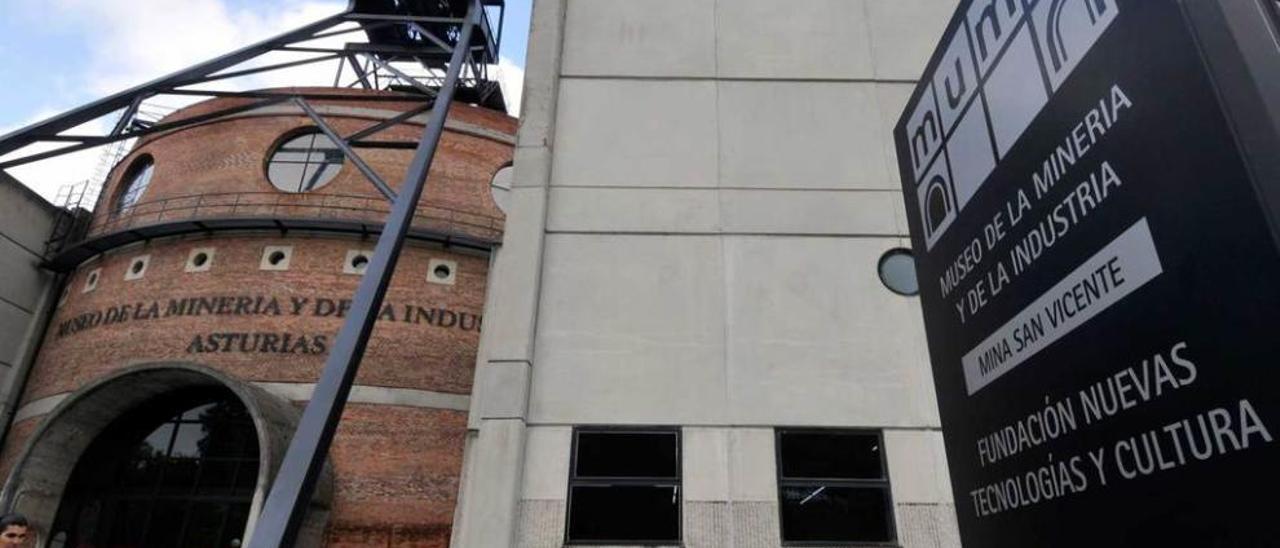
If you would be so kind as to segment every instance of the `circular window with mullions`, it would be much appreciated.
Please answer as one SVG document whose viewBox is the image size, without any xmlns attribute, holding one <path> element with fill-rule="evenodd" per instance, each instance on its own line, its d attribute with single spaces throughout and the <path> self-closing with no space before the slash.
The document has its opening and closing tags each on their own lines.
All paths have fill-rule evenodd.
<svg viewBox="0 0 1280 548">
<path fill-rule="evenodd" d="M 295 193 L 307 192 L 321 187 L 333 180 L 341 169 L 345 159 L 343 152 L 331 139 L 318 131 L 309 131 L 291 137 L 283 141 L 272 153 L 267 165 L 267 175 L 270 182 L 278 189 L 286 192 Z"/>
</svg>

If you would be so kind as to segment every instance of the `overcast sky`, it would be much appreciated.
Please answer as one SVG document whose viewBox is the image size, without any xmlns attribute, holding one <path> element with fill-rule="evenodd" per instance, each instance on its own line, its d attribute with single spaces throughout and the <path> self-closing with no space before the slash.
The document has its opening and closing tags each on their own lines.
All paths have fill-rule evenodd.
<svg viewBox="0 0 1280 548">
<path fill-rule="evenodd" d="M 345 9 L 344 0 L 41 0 L 0 0 L 4 4 L 0 22 L 0 117 L 0 135 L 93 100 L 283 32 Z M 530 0 L 507 0 L 499 75 L 513 112 L 517 112 L 529 22 Z M 61 185 L 91 177 L 100 152 L 91 150 L 11 169 L 11 173 L 51 200 Z M 241 86 L 259 87 L 326 78 L 331 85 L 333 69 L 302 69 L 245 83 Z"/>
</svg>

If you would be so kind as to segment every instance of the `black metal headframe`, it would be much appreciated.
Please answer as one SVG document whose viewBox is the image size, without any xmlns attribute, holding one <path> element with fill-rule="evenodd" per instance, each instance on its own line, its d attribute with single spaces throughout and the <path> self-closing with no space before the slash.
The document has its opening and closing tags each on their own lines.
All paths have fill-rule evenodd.
<svg viewBox="0 0 1280 548">
<path fill-rule="evenodd" d="M 499 33 L 490 23 L 487 10 L 496 7 L 500 19 L 503 0 L 352 0 L 345 12 L 100 100 L 0 137 L 0 157 L 37 143 L 71 142 L 60 149 L 26 155 L 0 163 L 0 169 L 107 143 L 180 128 L 291 100 L 327 134 L 392 204 L 369 263 L 313 393 L 303 413 L 247 546 L 254 548 L 293 547 L 313 492 L 417 207 L 451 103 L 455 97 L 502 108 L 502 99 L 495 83 L 487 79 L 486 66 L 498 62 Z M 222 92 L 191 89 L 193 85 L 323 60 L 345 60 L 355 72 L 354 86 L 377 87 L 384 76 L 391 82 L 386 88 L 404 93 L 349 95 L 293 91 Z M 420 140 L 414 145 L 415 154 L 396 193 L 361 161 L 353 149 L 371 135 L 428 109 L 432 111 Z M 328 98 L 356 101 L 423 101 L 423 106 L 343 137 L 337 134 L 307 101 Z M 251 102 L 179 120 L 144 123 L 134 118 L 140 105 L 150 98 L 165 94 L 256 98 Z M 319 57 L 268 66 L 228 70 L 271 51 L 315 52 Z M 370 40 L 337 50 L 299 45 L 307 41 L 363 30 Z M 66 130 L 118 111 L 122 116 L 109 133 L 101 135 L 65 135 Z M 411 61 L 427 70 L 427 75 L 414 77 L 391 63 Z M 345 23 L 355 23 L 354 28 L 329 30 Z"/>
<path fill-rule="evenodd" d="M 17 156 L 0 162 L 0 170 L 110 143 L 176 129 L 292 99 L 337 99 L 361 101 L 404 101 L 405 97 L 383 96 L 379 97 L 281 91 L 254 92 L 196 89 L 203 84 L 322 62 L 338 62 L 335 87 L 375 88 L 434 98 L 445 81 L 446 72 L 457 44 L 465 42 L 457 99 L 503 111 L 506 105 L 499 85 L 489 77 L 489 65 L 497 65 L 504 0 L 481 0 L 481 16 L 475 32 L 463 41 L 466 0 L 351 0 L 346 11 L 90 103 L 0 137 L 0 158 L 18 152 Z M 152 124 L 136 118 L 142 102 L 165 96 L 250 97 L 261 101 L 172 122 Z M 121 115 L 110 131 L 100 134 L 66 134 L 71 129 L 117 112 Z M 258 66 L 242 66 L 270 52 L 315 53 L 312 57 Z M 338 48 L 309 45 L 312 40 L 363 32 L 367 39 Z M 20 149 L 35 144 L 63 145 L 51 150 L 21 154 Z M 342 87 L 343 70 L 350 66 L 353 82 Z M 412 62 L 419 72 L 411 75 L 405 65 Z M 491 15 L 496 15 L 498 23 L 491 22 Z"/>
</svg>

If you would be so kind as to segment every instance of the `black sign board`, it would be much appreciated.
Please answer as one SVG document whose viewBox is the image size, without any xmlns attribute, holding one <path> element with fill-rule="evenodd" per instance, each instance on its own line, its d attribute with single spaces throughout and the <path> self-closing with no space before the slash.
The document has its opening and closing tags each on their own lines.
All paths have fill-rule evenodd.
<svg viewBox="0 0 1280 548">
<path fill-rule="evenodd" d="M 1109 546 L 1280 546 L 1280 265 L 1271 195 L 1280 193 L 1274 162 L 1257 152 L 1275 143 L 1257 137 L 1275 129 L 1265 109 L 1233 102 L 1253 76 L 1223 13 L 1253 9 L 1252 24 L 1266 32 L 1265 1 L 1255 0 L 972 0 L 961 2 L 895 132 L 956 507 L 966 547 Z"/>
</svg>

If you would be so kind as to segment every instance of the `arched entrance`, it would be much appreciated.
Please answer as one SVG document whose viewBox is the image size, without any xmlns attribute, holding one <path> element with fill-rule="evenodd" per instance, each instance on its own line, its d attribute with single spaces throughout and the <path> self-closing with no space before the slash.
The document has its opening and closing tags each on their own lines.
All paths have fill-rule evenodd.
<svg viewBox="0 0 1280 548">
<path fill-rule="evenodd" d="M 154 543 L 70 543 L 83 533 L 70 527 L 105 528 L 103 533 L 114 539 L 109 524 L 91 524 L 84 520 L 94 518 L 99 521 L 114 519 L 107 511 L 108 502 L 126 505 L 136 518 L 144 512 L 132 510 L 134 503 L 148 508 L 150 519 L 170 519 L 173 509 L 157 502 L 181 499 L 184 504 L 225 504 L 226 520 L 236 519 L 244 485 L 252 485 L 247 519 L 226 543 L 211 546 L 233 546 L 230 540 L 248 538 L 299 417 L 299 409 L 288 401 L 251 384 L 201 365 L 173 362 L 133 366 L 101 378 L 64 397 L 32 433 L 4 486 L 0 506 L 26 514 L 39 534 L 39 546 L 205 546 L 180 542 Z M 136 473 L 167 470 L 168 460 L 156 464 L 162 444 L 165 459 L 195 459 L 196 475 L 185 496 L 166 487 L 163 477 L 146 480 L 101 477 L 82 479 L 85 474 L 105 474 L 111 458 L 118 460 L 115 466 L 145 466 Z M 189 436 L 204 432 L 205 412 L 216 412 L 207 404 L 224 402 L 216 413 L 228 413 L 233 420 L 210 426 L 242 432 L 254 441 L 241 440 L 240 449 L 255 446 L 257 467 L 248 465 L 247 451 L 235 457 L 211 457 L 215 453 L 226 453 L 221 435 L 205 443 L 210 457 L 193 456 Z M 319 546 L 328 519 L 333 491 L 333 470 L 326 466 L 299 533 L 299 546 Z M 223 458 L 238 460 L 227 490 L 205 499 L 198 472 L 201 463 L 213 463 Z M 109 501 L 101 494 L 110 489 L 145 490 L 139 486 L 152 486 L 154 495 L 122 494 Z M 127 453 L 128 449 L 148 451 L 153 460 L 139 459 Z M 180 461 L 175 471 L 189 474 L 193 462 Z M 129 519 L 131 529 L 143 529 L 143 523 Z M 189 508 L 184 507 L 180 519 L 190 521 Z M 178 441 L 179 429 L 193 430 Z M 170 439 L 161 443 L 168 424 Z M 149 530 L 129 533 L 136 534 L 150 535 Z M 94 513 L 95 499 L 102 508 Z M 152 510 L 162 505 L 159 515 Z M 52 538 L 59 531 L 66 536 Z"/>
<path fill-rule="evenodd" d="M 253 421 L 244 405 L 227 388 L 201 387 L 169 392 L 145 402 L 116 419 L 93 441 L 78 462 L 72 474 L 50 532 L 52 544 L 72 548 L 110 546 L 214 548 L 240 546 L 258 478 L 259 449 Z"/>
</svg>

